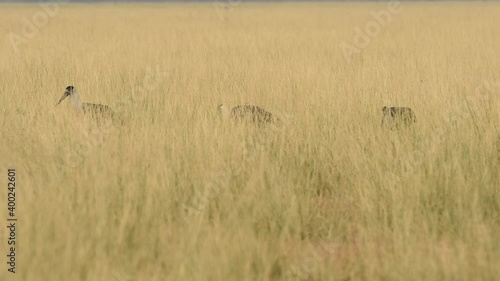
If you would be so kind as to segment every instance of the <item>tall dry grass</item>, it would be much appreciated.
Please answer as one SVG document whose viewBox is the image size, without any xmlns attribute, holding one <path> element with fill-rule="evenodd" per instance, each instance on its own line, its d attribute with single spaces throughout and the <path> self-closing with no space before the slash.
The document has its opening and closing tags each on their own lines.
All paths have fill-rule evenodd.
<svg viewBox="0 0 500 281">
<path fill-rule="evenodd" d="M 0 87 L 0 168 L 5 180 L 7 166 L 18 169 L 18 273 L 7 273 L 5 227 L 0 232 L 1 280 L 117 280 L 485 280 L 498 280 L 500 273 L 500 162 L 496 144 L 499 133 L 500 32 L 498 3 L 402 3 L 403 11 L 348 63 L 339 46 L 353 41 L 354 29 L 374 20 L 369 12 L 386 9 L 385 3 L 244 4 L 225 11 L 222 20 L 211 4 L 64 5 L 43 29 L 15 52 L 8 38 L 10 32 L 21 34 L 23 17 L 30 18 L 41 9 L 35 5 L 2 5 L 0 16 Z M 286 118 L 286 124 L 277 130 L 228 125 L 218 120 L 216 109 L 218 104 L 257 104 Z M 83 101 L 109 104 L 127 120 L 124 126 L 108 125 L 97 127 L 74 113 L 67 102 L 55 108 L 55 104 L 67 85 L 77 86 Z M 419 119 L 412 129 L 395 131 L 380 128 L 382 105 L 411 106 Z M 5 222 L 6 187 L 4 179 L 0 196 L 1 219 Z"/>
</svg>

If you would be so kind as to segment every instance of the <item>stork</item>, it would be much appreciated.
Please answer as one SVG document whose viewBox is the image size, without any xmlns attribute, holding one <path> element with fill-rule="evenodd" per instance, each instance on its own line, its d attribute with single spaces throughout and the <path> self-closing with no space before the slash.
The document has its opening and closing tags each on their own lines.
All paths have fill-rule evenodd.
<svg viewBox="0 0 500 281">
<path fill-rule="evenodd" d="M 418 122 L 415 115 L 411 108 L 407 107 L 389 107 L 385 106 L 382 108 L 383 114 L 382 121 L 382 125 L 390 126 L 388 127 L 392 128 L 396 128 L 402 125 L 408 126 L 413 123 Z"/>
<path fill-rule="evenodd" d="M 279 119 L 274 116 L 269 112 L 260 107 L 252 105 L 242 105 L 236 106 L 229 110 L 224 104 L 220 104 L 218 107 L 220 113 L 223 118 L 230 118 L 236 121 L 243 121 L 252 122 L 256 124 L 264 124 L 268 123 L 269 124 L 279 122 Z"/>
<path fill-rule="evenodd" d="M 97 120 L 113 118 L 114 114 L 110 107 L 100 104 L 86 103 L 82 103 L 79 96 L 78 92 L 74 86 L 67 86 L 64 93 L 56 105 L 56 106 L 60 104 L 64 99 L 68 97 L 72 106 L 76 110 L 92 117 L 92 118 Z"/>
</svg>

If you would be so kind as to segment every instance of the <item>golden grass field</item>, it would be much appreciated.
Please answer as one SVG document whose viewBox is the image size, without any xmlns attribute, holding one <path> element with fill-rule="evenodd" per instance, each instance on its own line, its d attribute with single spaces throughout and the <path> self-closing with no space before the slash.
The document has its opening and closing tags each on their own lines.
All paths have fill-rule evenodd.
<svg viewBox="0 0 500 281">
<path fill-rule="evenodd" d="M 387 10 L 387 3 L 309 3 L 258 4 L 234 3 L 221 10 L 210 4 L 62 4 L 48 22 L 14 48 L 12 33 L 22 36 L 26 20 L 43 10 L 37 5 L 0 4 L 0 68 L 0 280 L 58 281 L 75 280 L 109 281 L 210 280 L 500 280 L 500 161 L 498 137 L 500 133 L 500 3 L 401 3 L 402 10 L 348 61 L 344 56 L 342 43 L 352 44 L 356 31 L 374 20 L 371 12 Z M 219 105 L 256 104 L 284 118 L 279 128 L 260 128 L 223 122 L 216 113 Z M 76 86 L 83 101 L 110 105 L 125 121 L 125 126 L 107 123 L 100 126 L 74 112 L 67 101 L 54 107 L 68 84 Z M 17 259 L 15 275 L 7 271 L 7 170 L 10 166 L 17 168 Z M 390 130 L 380 127 L 383 105 L 412 107 L 419 121 L 406 130 Z"/>
</svg>

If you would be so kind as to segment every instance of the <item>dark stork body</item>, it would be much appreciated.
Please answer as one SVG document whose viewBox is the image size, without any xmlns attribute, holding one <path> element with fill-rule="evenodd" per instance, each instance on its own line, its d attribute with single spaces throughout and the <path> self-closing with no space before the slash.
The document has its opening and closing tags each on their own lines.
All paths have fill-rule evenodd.
<svg viewBox="0 0 500 281">
<path fill-rule="evenodd" d="M 391 128 L 397 128 L 401 126 L 401 125 L 408 126 L 418 121 L 417 120 L 415 115 L 411 108 L 407 107 L 390 107 L 384 106 L 382 109 L 383 113 L 382 124 L 390 127 Z"/>
<path fill-rule="evenodd" d="M 88 114 L 92 116 L 92 118 L 97 118 L 95 119 L 102 118 L 113 118 L 114 114 L 114 113 L 110 107 L 105 105 L 99 104 L 86 103 L 82 103 L 82 109 L 85 114 Z"/>
<path fill-rule="evenodd" d="M 241 105 L 233 107 L 230 112 L 225 106 L 224 104 L 219 105 L 219 110 L 223 117 L 229 117 L 236 121 L 244 121 L 251 122 L 257 124 L 264 124 L 269 123 L 269 124 L 277 122 L 279 120 L 273 114 L 267 111 L 260 107 L 251 105 Z"/>
<path fill-rule="evenodd" d="M 64 99 L 68 97 L 72 105 L 77 111 L 82 112 L 86 115 L 98 121 L 102 121 L 104 119 L 112 119 L 115 115 L 112 109 L 106 105 L 89 103 L 82 103 L 75 87 L 73 86 L 68 86 L 56 106 L 60 104 Z"/>
</svg>

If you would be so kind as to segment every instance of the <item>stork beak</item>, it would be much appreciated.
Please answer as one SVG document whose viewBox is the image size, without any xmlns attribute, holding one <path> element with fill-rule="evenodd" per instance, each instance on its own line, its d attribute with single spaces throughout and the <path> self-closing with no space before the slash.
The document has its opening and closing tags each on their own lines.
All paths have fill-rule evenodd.
<svg viewBox="0 0 500 281">
<path fill-rule="evenodd" d="M 66 92 L 65 92 L 60 99 L 56 105 L 56 106 L 60 104 L 66 97 Z"/>
</svg>

